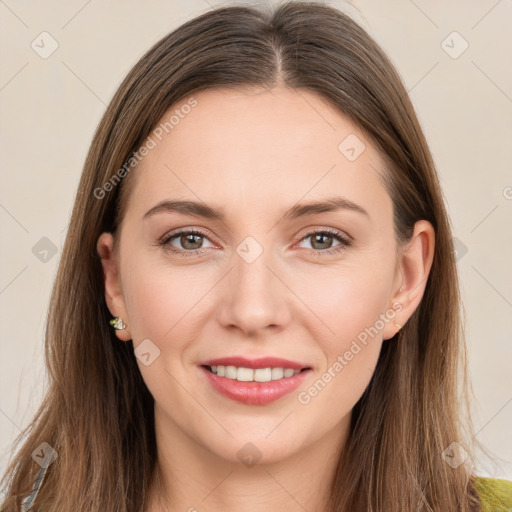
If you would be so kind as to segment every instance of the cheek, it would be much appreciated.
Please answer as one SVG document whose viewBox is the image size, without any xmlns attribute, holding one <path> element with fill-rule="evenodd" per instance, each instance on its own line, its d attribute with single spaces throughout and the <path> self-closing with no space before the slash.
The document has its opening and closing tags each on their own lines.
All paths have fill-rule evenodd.
<svg viewBox="0 0 512 512">
<path fill-rule="evenodd" d="M 372 267 L 364 266 L 334 272 L 324 279 L 317 275 L 315 288 L 310 285 L 307 304 L 314 314 L 308 313 L 308 330 L 313 333 L 313 337 L 324 355 L 325 360 L 320 371 L 321 377 L 330 389 L 324 396 L 328 396 L 350 408 L 358 400 L 372 377 L 379 355 L 382 343 L 382 331 L 389 322 L 393 322 L 395 311 L 391 308 L 389 292 L 392 280 L 392 272 L 377 264 Z"/>
<path fill-rule="evenodd" d="M 197 339 L 200 322 L 198 318 L 203 303 L 201 299 L 212 285 L 207 285 L 206 276 L 198 280 L 191 269 L 179 270 L 150 265 L 146 265 L 141 262 L 130 275 L 127 285 L 123 287 L 130 324 L 131 333 L 136 354 L 138 346 L 144 343 L 157 353 L 157 357 L 151 360 L 149 365 L 145 365 L 142 358 L 137 360 L 141 374 L 149 390 L 158 403 L 167 405 L 165 409 L 175 407 L 184 411 L 188 402 L 186 395 L 183 404 L 178 405 L 180 396 L 178 382 L 187 383 L 187 370 L 190 364 L 189 354 Z M 158 351 L 148 344 L 148 339 L 157 347 Z"/>
<path fill-rule="evenodd" d="M 164 340 L 173 339 L 172 346 L 178 348 L 188 337 L 186 332 L 198 324 L 192 320 L 199 309 L 201 296 L 208 290 L 204 280 L 193 275 L 194 270 L 172 270 L 168 268 L 153 267 L 145 269 L 144 265 L 140 265 L 135 272 L 131 273 L 128 285 L 124 287 L 126 303 L 131 326 L 131 331 L 135 346 L 143 339 L 147 338 L 154 339 L 159 345 Z"/>
<path fill-rule="evenodd" d="M 317 347 L 322 351 L 325 360 L 312 381 L 299 393 L 298 400 L 312 416 L 324 417 L 324 427 L 332 427 L 355 406 L 369 384 L 377 364 L 382 344 L 381 332 L 384 325 L 382 316 L 387 310 L 387 296 L 385 286 L 373 279 L 358 279 L 352 275 L 348 277 L 330 280 L 329 289 L 332 294 L 313 294 L 311 308 L 318 313 L 322 321 L 312 320 L 309 329 L 313 334 Z M 328 409 L 329 415 L 324 414 Z"/>
<path fill-rule="evenodd" d="M 337 349 L 356 337 L 367 329 L 375 326 L 380 332 L 383 327 L 380 317 L 391 306 L 390 299 L 390 292 L 392 281 L 392 274 L 390 270 L 381 269 L 378 265 L 368 266 L 361 265 L 357 267 L 341 268 L 322 275 L 311 273 L 310 277 L 302 279 L 297 295 L 301 297 L 306 297 L 305 303 L 311 311 L 307 317 L 313 317 L 313 321 L 319 324 L 317 332 L 322 338 L 332 340 L 329 344 L 330 351 Z"/>
</svg>

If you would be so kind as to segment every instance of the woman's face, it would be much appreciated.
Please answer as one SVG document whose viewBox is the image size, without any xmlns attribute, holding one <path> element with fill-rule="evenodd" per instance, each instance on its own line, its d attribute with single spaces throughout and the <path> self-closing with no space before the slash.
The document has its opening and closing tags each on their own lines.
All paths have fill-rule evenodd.
<svg viewBox="0 0 512 512">
<path fill-rule="evenodd" d="M 162 119 L 163 124 L 178 110 L 173 122 L 153 133 L 151 148 L 129 178 L 134 180 L 121 225 L 117 260 L 105 258 L 112 245 L 111 234 L 103 234 L 98 245 L 105 269 L 107 300 L 111 312 L 122 317 L 128 327 L 117 335 L 133 341 L 140 371 L 155 401 L 155 418 L 161 432 L 171 437 L 182 436 L 206 454 L 237 462 L 251 456 L 261 462 L 279 461 L 325 439 L 341 440 L 348 428 L 351 411 L 372 378 L 383 340 L 392 337 L 414 309 L 403 297 L 407 272 L 394 239 L 392 202 L 382 183 L 383 161 L 366 136 L 345 117 L 311 92 L 279 88 L 268 91 L 205 90 L 194 95 L 194 108 L 173 107 Z M 222 366 L 232 366 L 223 377 L 204 367 L 212 360 L 234 357 L 249 359 L 213 364 L 222 375 Z M 279 368 L 294 367 L 305 370 L 291 377 Z M 175 201 L 190 202 L 189 207 L 165 208 Z M 330 203 L 331 208 L 304 208 L 313 203 Z M 258 364 L 259 358 L 281 358 L 291 362 L 265 361 Z M 205 215 L 216 211 L 223 216 Z"/>
</svg>

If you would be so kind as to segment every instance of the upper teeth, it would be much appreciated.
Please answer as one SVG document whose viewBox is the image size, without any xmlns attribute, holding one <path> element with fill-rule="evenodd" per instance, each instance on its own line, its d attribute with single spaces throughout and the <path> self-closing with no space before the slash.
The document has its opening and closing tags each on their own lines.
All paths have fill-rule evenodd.
<svg viewBox="0 0 512 512">
<path fill-rule="evenodd" d="M 264 368 L 256 369 L 241 367 L 217 365 L 219 366 L 211 366 L 212 372 L 220 376 L 235 380 L 246 382 L 254 381 L 259 382 L 268 382 L 272 380 L 277 380 L 298 374 L 301 370 L 295 370 L 288 368 Z"/>
</svg>

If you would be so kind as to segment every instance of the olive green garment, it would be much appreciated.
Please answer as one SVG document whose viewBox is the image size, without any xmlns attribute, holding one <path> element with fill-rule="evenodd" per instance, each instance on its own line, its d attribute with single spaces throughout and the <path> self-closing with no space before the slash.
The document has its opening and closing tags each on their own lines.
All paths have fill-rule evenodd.
<svg viewBox="0 0 512 512">
<path fill-rule="evenodd" d="M 512 512 L 512 481 L 502 479 L 482 477 L 477 477 L 475 480 L 475 486 L 480 498 L 482 502 L 481 512 Z"/>
</svg>

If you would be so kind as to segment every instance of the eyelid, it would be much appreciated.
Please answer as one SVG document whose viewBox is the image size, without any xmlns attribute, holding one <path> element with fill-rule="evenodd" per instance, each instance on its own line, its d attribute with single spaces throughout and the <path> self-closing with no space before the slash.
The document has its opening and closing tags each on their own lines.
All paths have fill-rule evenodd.
<svg viewBox="0 0 512 512">
<path fill-rule="evenodd" d="M 202 228 L 198 228 L 191 226 L 193 227 L 179 228 L 171 232 L 167 233 L 159 239 L 157 243 L 162 246 L 166 246 L 171 240 L 184 234 L 191 234 L 202 237 L 208 239 L 212 243 L 210 235 L 205 232 Z M 185 251 L 178 249 L 175 250 L 185 252 L 192 254 L 202 250 L 203 249 L 199 249 L 194 251 Z"/>
<path fill-rule="evenodd" d="M 352 243 L 355 241 L 353 237 L 346 232 L 342 230 L 337 228 L 333 228 L 325 226 L 320 226 L 318 227 L 310 227 L 304 228 L 304 234 L 300 237 L 299 241 L 301 241 L 306 237 L 310 236 L 314 234 L 323 233 L 328 233 L 328 234 L 342 238 L 347 242 Z"/>
</svg>

